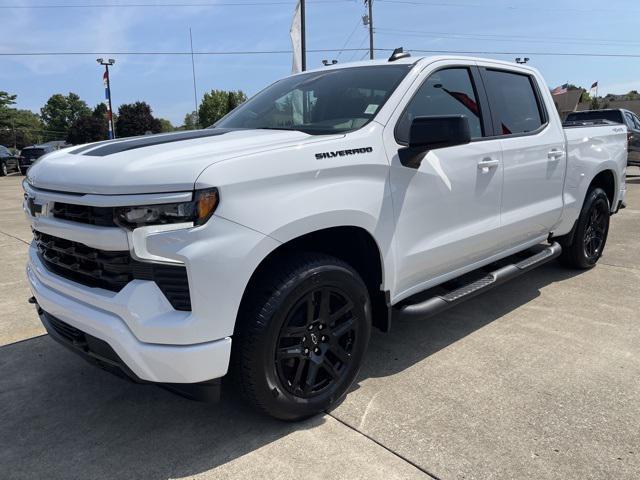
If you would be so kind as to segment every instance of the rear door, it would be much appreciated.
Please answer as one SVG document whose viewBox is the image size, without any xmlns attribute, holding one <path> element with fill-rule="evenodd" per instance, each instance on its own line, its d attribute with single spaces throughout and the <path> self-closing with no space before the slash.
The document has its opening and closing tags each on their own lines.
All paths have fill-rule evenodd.
<svg viewBox="0 0 640 480">
<path fill-rule="evenodd" d="M 501 209 L 502 238 L 506 247 L 513 247 L 536 239 L 550 232 L 559 219 L 563 208 L 563 185 L 566 167 L 565 137 L 557 114 L 546 110 L 544 93 L 548 97 L 547 104 L 551 104 L 549 91 L 543 93 L 544 83 L 528 69 L 506 69 L 500 66 L 493 67 L 488 65 L 480 68 L 493 118 L 494 136 L 501 142 L 504 179 Z"/>
<path fill-rule="evenodd" d="M 451 63 L 447 61 L 428 65 L 406 96 L 410 98 L 395 111 L 384 133 L 385 146 L 391 164 L 390 179 L 396 221 L 395 238 L 397 252 L 396 285 L 392 293 L 395 298 L 407 296 L 438 282 L 462 269 L 491 256 L 499 250 L 500 202 L 502 187 L 502 162 L 499 139 L 486 139 L 486 133 L 492 130 L 483 88 L 475 65 Z M 408 144 L 409 129 L 412 121 L 417 116 L 464 115 L 468 119 L 473 141 L 469 144 L 431 150 L 426 154 L 418 168 L 403 166 L 397 153 Z"/>
<path fill-rule="evenodd" d="M 625 116 L 627 117 L 627 123 L 629 131 L 628 160 L 635 165 L 640 165 L 640 118 L 636 115 L 630 112 L 625 112 Z"/>
</svg>

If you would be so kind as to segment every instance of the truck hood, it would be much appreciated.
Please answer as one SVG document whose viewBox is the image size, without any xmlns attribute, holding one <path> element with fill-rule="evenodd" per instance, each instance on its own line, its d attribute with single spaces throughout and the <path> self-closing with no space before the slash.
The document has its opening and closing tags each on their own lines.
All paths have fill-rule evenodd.
<svg viewBox="0 0 640 480">
<path fill-rule="evenodd" d="M 196 179 L 206 167 L 226 159 L 309 143 L 326 140 L 328 136 L 316 137 L 297 131 L 273 130 L 244 130 L 206 129 L 193 131 L 137 137 L 96 143 L 73 147 L 44 156 L 29 169 L 26 180 L 34 187 L 65 192 L 103 194 L 128 194 L 172 192 L 193 190 Z"/>
</svg>

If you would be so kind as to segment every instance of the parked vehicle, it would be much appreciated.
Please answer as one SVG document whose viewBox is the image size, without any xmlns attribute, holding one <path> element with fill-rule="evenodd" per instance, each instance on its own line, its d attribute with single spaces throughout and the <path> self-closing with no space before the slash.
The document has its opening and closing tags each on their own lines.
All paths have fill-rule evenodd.
<svg viewBox="0 0 640 480">
<path fill-rule="evenodd" d="M 6 147 L 0 145 L 0 176 L 5 176 L 12 172 L 18 171 L 18 162 L 17 157 L 10 152 Z"/>
<path fill-rule="evenodd" d="M 20 171 L 23 174 L 25 174 L 27 170 L 33 163 L 44 155 L 50 153 L 54 151 L 53 147 L 49 145 L 36 145 L 34 146 L 26 147 L 23 149 L 21 151 L 19 159 Z"/>
<path fill-rule="evenodd" d="M 628 130 L 628 165 L 640 166 L 640 118 L 634 113 L 625 109 L 607 109 L 603 110 L 593 110 L 570 113 L 566 118 L 566 122 L 571 123 L 588 123 L 600 120 L 604 120 L 625 125 Z"/>
<path fill-rule="evenodd" d="M 124 373 L 135 381 L 159 383 L 191 395 L 216 392 L 220 377 L 228 375 L 251 403 L 276 418 L 298 420 L 326 409 L 346 394 L 362 363 L 372 327 L 388 331 L 393 319 L 425 318 L 557 257 L 571 267 L 583 269 L 594 267 L 605 247 L 610 218 L 625 198 L 626 128 L 620 125 L 563 127 L 550 93 L 539 72 L 526 66 L 484 59 L 448 57 L 411 58 L 397 50 L 389 60 L 338 65 L 285 78 L 268 87 L 208 129 L 101 142 L 54 152 L 29 169 L 25 183 L 25 210 L 35 232 L 26 271 L 41 320 L 51 336 L 103 368 Z"/>
</svg>

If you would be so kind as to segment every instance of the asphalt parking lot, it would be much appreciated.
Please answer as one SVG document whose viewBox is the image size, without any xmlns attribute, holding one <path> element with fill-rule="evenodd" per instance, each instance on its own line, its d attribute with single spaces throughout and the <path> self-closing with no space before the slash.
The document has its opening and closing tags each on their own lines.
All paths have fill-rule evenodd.
<svg viewBox="0 0 640 480">
<path fill-rule="evenodd" d="M 213 405 L 188 401 L 158 388 L 129 384 L 87 364 L 46 337 L 31 304 L 23 269 L 31 233 L 21 210 L 21 176 L 0 177 L 0 253 L 3 263 L 0 278 L 0 300 L 4 308 L 0 317 L 0 477 L 8 479 L 134 478 L 139 479 L 199 478 L 410 479 L 640 479 L 640 169 L 629 169 L 627 208 L 613 218 L 606 253 L 596 268 L 587 272 L 570 271 L 551 263 L 428 321 L 396 324 L 390 334 L 375 333 L 360 377 L 345 401 L 329 413 L 298 424 L 278 422 L 251 412 L 232 395 Z"/>
</svg>

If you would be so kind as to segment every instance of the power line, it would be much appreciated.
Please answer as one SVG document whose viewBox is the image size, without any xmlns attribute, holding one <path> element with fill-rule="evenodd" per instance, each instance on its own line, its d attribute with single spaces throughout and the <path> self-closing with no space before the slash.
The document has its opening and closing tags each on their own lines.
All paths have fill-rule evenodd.
<svg viewBox="0 0 640 480">
<path fill-rule="evenodd" d="M 533 51 L 499 51 L 451 50 L 425 49 L 414 49 L 408 48 L 405 50 L 420 53 L 456 54 L 491 55 L 520 55 L 594 57 L 635 58 L 640 58 L 640 54 L 610 53 L 578 52 L 555 52 Z M 174 56 L 188 56 L 192 53 L 188 51 L 144 52 L 128 52 L 123 52 L 0 52 L 0 57 L 41 56 L 59 56 L 112 55 L 153 56 L 159 55 Z M 292 50 L 284 50 L 244 51 L 213 51 L 193 52 L 197 56 L 217 56 L 252 55 L 293 54 Z M 336 52 L 341 50 L 336 48 L 333 49 L 308 49 L 309 53 L 317 53 Z M 342 51 L 360 52 L 369 49 L 359 48 L 347 48 Z M 393 48 L 376 48 L 375 51 L 393 51 Z M 364 37 L 360 45 L 364 44 L 368 37 Z"/>
<path fill-rule="evenodd" d="M 383 34 L 392 35 L 396 35 L 403 34 L 408 36 L 435 37 L 470 39 L 492 41 L 521 41 L 527 43 L 564 44 L 594 45 L 611 46 L 640 45 L 640 41 L 632 41 L 608 39 L 593 39 L 573 37 L 551 37 L 545 36 L 545 40 L 538 37 L 510 35 L 490 34 L 461 33 L 439 32 L 386 28 L 377 28 L 376 31 Z"/>
<path fill-rule="evenodd" d="M 376 1 L 393 4 L 400 4 L 418 6 L 439 7 L 472 8 L 514 10 L 529 10 L 553 12 L 585 13 L 590 14 L 594 12 L 601 12 L 612 13 L 617 12 L 629 14 L 630 13 L 640 12 L 638 9 L 622 9 L 608 8 L 604 9 L 590 8 L 585 9 L 575 8 L 547 8 L 536 6 L 531 6 L 521 5 L 517 6 L 509 5 L 494 5 L 466 3 L 432 2 L 428 1 L 424 2 L 416 0 L 378 0 Z"/>
<path fill-rule="evenodd" d="M 362 21 L 359 17 L 356 23 L 356 24 L 342 47 L 338 53 L 336 58 L 339 58 L 357 30 L 359 26 L 360 26 Z"/>
<path fill-rule="evenodd" d="M 75 51 L 68 51 L 66 52 L 0 52 L 0 56 L 72 56 L 95 55 L 114 55 L 149 56 L 165 55 L 168 56 L 189 56 L 193 54 L 189 51 L 140 51 L 136 52 L 128 51 L 117 52 Z M 288 50 L 269 50 L 237 51 L 212 51 L 192 52 L 196 56 L 213 56 L 236 55 L 251 55 L 274 54 L 290 54 L 294 51 Z M 336 52 L 341 49 L 336 48 L 332 49 L 308 49 L 307 52 L 314 53 Z M 346 48 L 342 51 L 362 51 L 362 48 Z"/>
<path fill-rule="evenodd" d="M 0 9 L 75 9 L 104 8 L 178 8 L 217 7 L 260 6 L 276 6 L 287 5 L 292 6 L 296 3 L 292 1 L 284 1 L 244 2 L 206 2 L 184 3 L 134 3 L 130 4 L 116 3 L 84 4 L 43 4 L 21 5 L 16 4 L 10 5 L 0 5 Z M 355 0 L 309 0 L 308 3 L 319 4 L 345 3 L 346 2 L 353 3 Z"/>
</svg>

